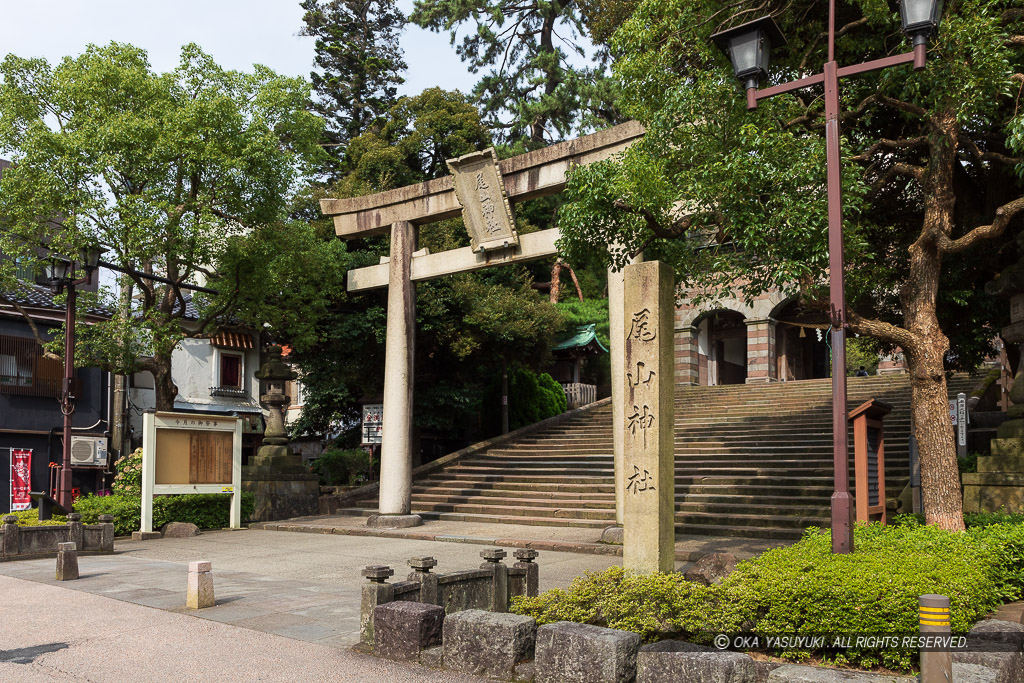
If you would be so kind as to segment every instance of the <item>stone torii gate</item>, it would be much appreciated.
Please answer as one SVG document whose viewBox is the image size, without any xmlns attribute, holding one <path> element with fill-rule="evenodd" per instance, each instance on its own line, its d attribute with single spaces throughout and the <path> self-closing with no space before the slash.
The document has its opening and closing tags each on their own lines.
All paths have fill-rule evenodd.
<svg viewBox="0 0 1024 683">
<path fill-rule="evenodd" d="M 363 197 L 321 200 L 322 213 L 333 217 L 336 233 L 343 240 L 390 233 L 390 256 L 378 265 L 348 271 L 347 290 L 355 292 L 388 286 L 379 513 L 368 520 L 369 526 L 388 527 L 414 526 L 422 523 L 418 515 L 411 515 L 413 372 L 415 332 L 415 282 L 448 275 L 556 255 L 557 228 L 517 236 L 510 205 L 562 191 L 570 168 L 602 160 L 622 151 L 645 133 L 638 122 L 629 122 L 586 136 L 497 162 L 490 150 L 449 161 L 453 175 Z M 417 250 L 417 226 L 461 215 L 465 218 L 473 246 L 434 254 Z M 620 377 L 622 366 L 622 272 L 609 277 L 612 378 Z M 622 523 L 622 432 L 624 415 L 618 393 L 624 390 L 613 380 L 613 427 L 615 439 L 616 504 L 618 523 Z"/>
</svg>

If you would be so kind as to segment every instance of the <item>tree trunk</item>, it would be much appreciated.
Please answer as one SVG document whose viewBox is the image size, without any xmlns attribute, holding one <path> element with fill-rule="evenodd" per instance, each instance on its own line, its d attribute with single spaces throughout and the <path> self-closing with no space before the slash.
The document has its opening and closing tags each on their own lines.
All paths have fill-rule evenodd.
<svg viewBox="0 0 1024 683">
<path fill-rule="evenodd" d="M 938 245 L 940 236 L 949 236 L 952 232 L 955 198 L 953 183 L 956 143 L 954 117 L 937 117 L 934 131 L 930 136 L 931 152 L 925 184 L 925 212 L 921 235 L 909 248 L 910 266 L 908 278 L 900 292 L 904 313 L 904 326 L 912 335 L 912 342 L 904 346 L 911 378 L 914 431 L 920 454 L 923 505 L 926 523 L 951 531 L 964 530 L 961 488 L 953 433 L 948 411 L 948 393 L 944 369 L 944 359 L 949 347 L 949 340 L 940 328 L 936 313 L 936 305 L 943 255 Z"/>
<path fill-rule="evenodd" d="M 174 403 L 178 390 L 172 380 L 171 367 L 171 354 L 158 354 L 153 357 L 149 370 L 154 377 L 156 411 L 173 411 Z"/>
</svg>

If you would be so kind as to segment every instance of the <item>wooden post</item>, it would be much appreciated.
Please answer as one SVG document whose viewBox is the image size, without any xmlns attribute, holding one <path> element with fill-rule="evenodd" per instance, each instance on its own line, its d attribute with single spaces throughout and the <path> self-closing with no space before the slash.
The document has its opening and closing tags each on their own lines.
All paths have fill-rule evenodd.
<svg viewBox="0 0 1024 683">
<path fill-rule="evenodd" d="M 412 257 L 416 242 L 415 226 L 407 222 L 397 222 L 392 225 L 390 250 L 384 395 L 379 496 L 379 511 L 381 515 L 409 515 L 411 507 L 412 429 L 415 325 L 415 286 L 410 278 Z"/>
<path fill-rule="evenodd" d="M 884 526 L 887 521 L 885 490 L 884 442 L 882 417 L 890 412 L 891 406 L 875 399 L 871 399 L 850 412 L 848 420 L 853 423 L 854 441 L 855 484 L 855 506 L 857 522 L 869 522 L 872 515 L 880 515 L 880 521 Z"/>
</svg>

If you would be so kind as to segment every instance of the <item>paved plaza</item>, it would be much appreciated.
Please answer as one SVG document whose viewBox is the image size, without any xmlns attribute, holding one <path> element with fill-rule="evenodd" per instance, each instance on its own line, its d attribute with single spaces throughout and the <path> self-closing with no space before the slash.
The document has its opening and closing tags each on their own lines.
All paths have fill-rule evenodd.
<svg viewBox="0 0 1024 683">
<path fill-rule="evenodd" d="M 358 640 L 362 567 L 388 563 L 404 579 L 409 557 L 431 555 L 438 560 L 437 572 L 479 567 L 481 549 L 490 546 L 521 547 L 528 545 L 540 548 L 540 590 L 567 586 L 575 576 L 622 563 L 614 547 L 599 546 L 593 531 L 567 528 L 430 522 L 418 528 L 371 536 L 357 535 L 369 530 L 354 518 L 313 518 L 290 523 L 292 531 L 250 530 L 205 532 L 197 537 L 143 541 L 117 539 L 114 554 L 80 557 L 81 579 L 69 582 L 56 582 L 54 558 L 0 563 L 0 596 L 5 626 L 0 633 L 0 681 L 37 681 L 269 680 L 281 681 L 470 681 L 479 679 L 376 659 L 350 650 Z M 189 561 L 212 561 L 217 606 L 195 612 L 184 607 Z M 757 542 L 716 539 L 680 539 L 676 557 L 728 548 L 744 556 L 758 550 Z M 563 553 L 546 548 L 576 549 Z"/>
</svg>

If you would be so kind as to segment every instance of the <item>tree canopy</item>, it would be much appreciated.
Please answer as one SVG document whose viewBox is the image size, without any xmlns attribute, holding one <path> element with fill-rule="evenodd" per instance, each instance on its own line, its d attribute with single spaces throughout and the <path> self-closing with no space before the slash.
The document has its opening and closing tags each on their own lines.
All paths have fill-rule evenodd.
<svg viewBox="0 0 1024 683">
<path fill-rule="evenodd" d="M 756 112 L 746 112 L 744 95 L 726 59 L 709 40 L 710 34 L 768 12 L 773 15 L 788 39 L 787 48 L 773 52 L 770 85 L 811 75 L 825 62 L 826 5 L 808 0 L 786 3 L 707 0 L 643 1 L 612 39 L 624 111 L 646 125 L 647 136 L 617 160 L 579 168 L 573 174 L 561 218 L 567 255 L 603 253 L 607 243 L 622 245 L 610 258 L 618 264 L 640 249 L 674 264 L 679 281 L 709 294 L 737 289 L 748 297 L 771 287 L 798 292 L 825 310 L 827 274 L 824 118 L 820 87 L 762 100 Z M 1001 235 L 1021 222 L 1024 167 L 1024 115 L 1017 103 L 1024 78 L 1024 15 L 1013 0 L 949 1 L 925 71 L 915 72 L 907 65 L 845 79 L 841 85 L 845 241 L 850 329 L 904 349 L 911 370 L 916 434 L 920 448 L 927 520 L 951 528 L 962 528 L 956 462 L 945 404 L 944 367 L 951 329 L 976 345 L 991 333 L 978 314 L 992 312 L 971 293 L 1000 265 Z M 842 67 L 910 49 L 894 11 L 882 0 L 838 1 L 836 59 Z"/>
<path fill-rule="evenodd" d="M 404 82 L 402 72 L 407 68 L 398 39 L 406 19 L 392 0 L 302 0 L 304 25 L 300 35 L 315 37 L 315 63 L 318 69 L 309 74 L 316 96 L 312 109 L 324 119 L 326 148 L 333 159 L 333 175 L 343 165 L 347 144 L 382 119 L 397 100 L 397 86 Z"/>
<path fill-rule="evenodd" d="M 72 255 L 84 244 L 99 243 L 108 250 L 104 258 L 124 270 L 158 275 L 172 283 L 165 285 L 131 273 L 120 278 L 123 305 L 113 319 L 90 328 L 92 351 L 114 371 L 151 370 L 156 380 L 158 409 L 171 409 L 176 391 L 170 376 L 170 353 L 183 337 L 210 335 L 228 319 L 243 287 L 259 287 L 261 272 L 237 269 L 231 275 L 234 285 L 215 297 L 194 297 L 189 305 L 182 285 L 207 280 L 217 287 L 218 265 L 236 239 L 279 223 L 286 215 L 288 200 L 298 180 L 321 163 L 322 120 L 306 110 L 310 89 L 304 80 L 282 77 L 257 64 L 251 74 L 223 70 L 195 44 L 183 47 L 179 67 L 166 74 L 153 73 L 144 50 L 113 42 L 103 47 L 90 45 L 83 54 L 52 67 L 44 60 L 7 56 L 0 65 L 0 147 L 13 151 L 14 165 L 4 173 L 0 195 L 0 246 L 5 254 L 31 261 L 39 258 L 41 247 Z M 5 267 L 0 291 L 13 291 L 19 286 Z"/>
<path fill-rule="evenodd" d="M 487 69 L 472 93 L 480 104 L 488 127 L 501 132 L 500 141 L 507 143 L 526 142 L 533 146 L 540 146 L 594 126 L 618 122 L 620 118 L 615 103 L 615 91 L 602 63 L 586 68 L 573 67 L 568 59 L 584 57 L 584 18 L 575 0 L 542 0 L 532 3 L 520 3 L 507 0 L 475 0 L 468 2 L 453 0 L 417 0 L 409 20 L 425 28 L 448 32 L 454 46 L 461 28 L 469 27 L 456 49 L 473 73 Z"/>
</svg>

